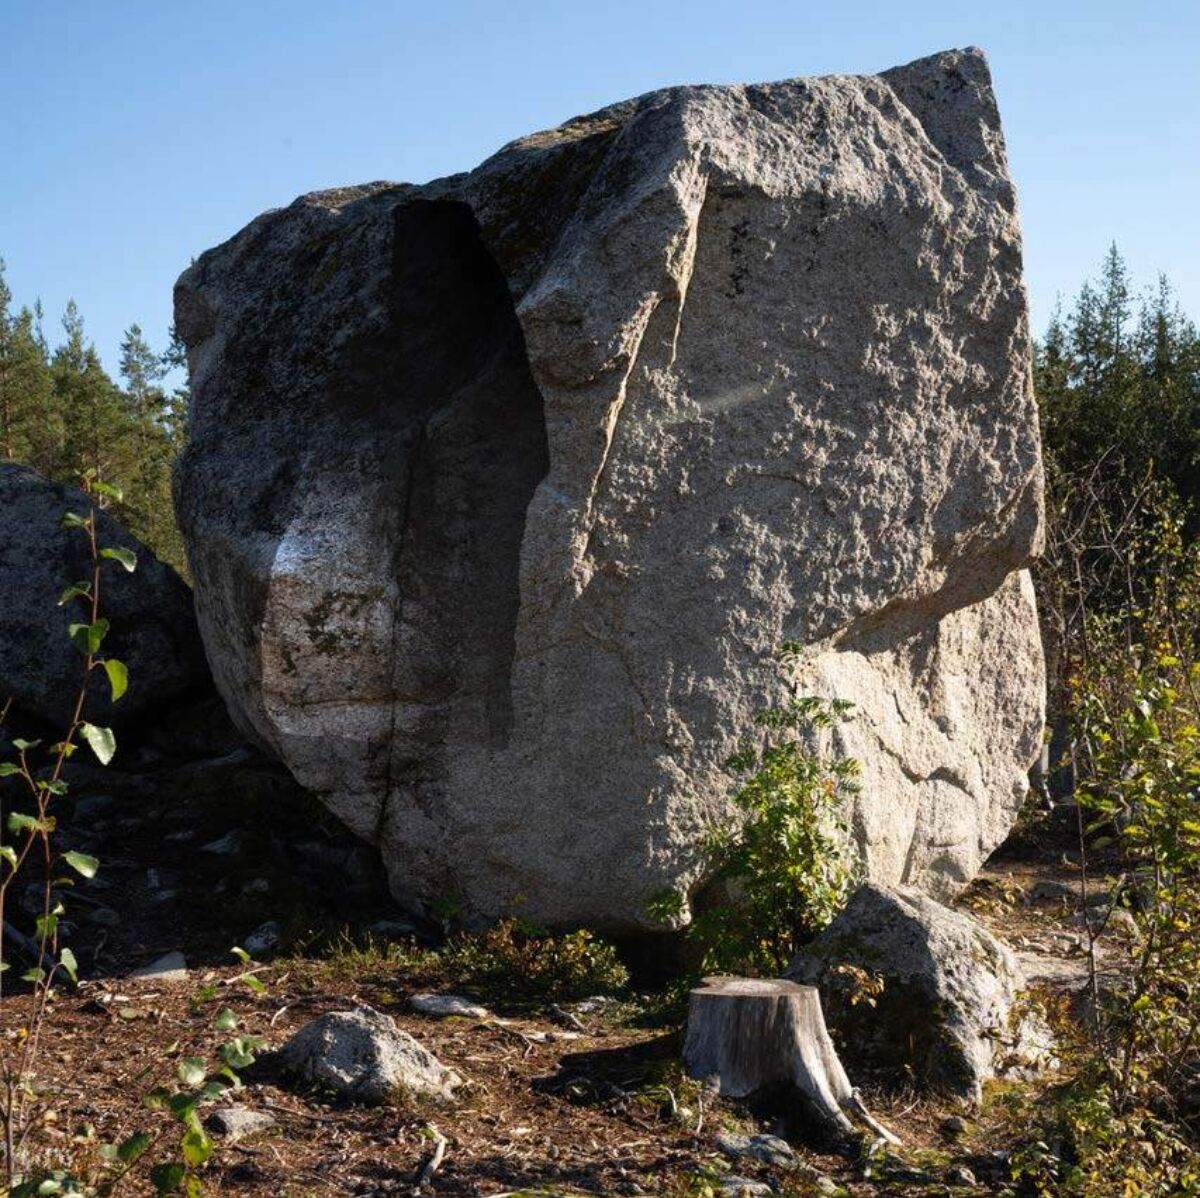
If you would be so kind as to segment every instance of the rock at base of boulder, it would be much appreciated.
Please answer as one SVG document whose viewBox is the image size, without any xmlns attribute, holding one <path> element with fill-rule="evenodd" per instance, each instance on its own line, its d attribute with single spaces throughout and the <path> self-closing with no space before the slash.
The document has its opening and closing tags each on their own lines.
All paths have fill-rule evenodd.
<svg viewBox="0 0 1200 1198">
<path fill-rule="evenodd" d="M 910 1070 L 921 1082 L 977 1102 L 983 1082 L 999 1073 L 1034 1068 L 1050 1061 L 1050 1036 L 1041 1019 L 1021 1001 L 1025 980 L 1015 956 L 976 920 L 944 906 L 916 890 L 868 884 L 858 890 L 844 911 L 789 967 L 789 978 L 819 987 L 830 1024 L 840 1035 L 847 1055 L 859 1065 L 891 1072 Z M 856 983 L 845 965 L 878 976 L 885 986 L 874 1004 L 850 1001 Z"/>
<path fill-rule="evenodd" d="M 450 1101 L 463 1080 L 412 1037 L 397 1026 L 392 1018 L 364 1005 L 352 1011 L 328 1013 L 307 1023 L 275 1055 L 274 1064 L 306 1083 L 329 1087 L 339 1098 L 371 1105 L 384 1105 L 408 1099 Z"/>
</svg>

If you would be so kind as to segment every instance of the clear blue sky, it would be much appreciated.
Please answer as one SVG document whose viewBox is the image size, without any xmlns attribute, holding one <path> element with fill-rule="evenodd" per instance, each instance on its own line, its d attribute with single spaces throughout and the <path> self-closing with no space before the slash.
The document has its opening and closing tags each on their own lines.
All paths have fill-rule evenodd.
<svg viewBox="0 0 1200 1198">
<path fill-rule="evenodd" d="M 194 255 L 232 234 L 255 215 L 314 188 L 379 179 L 419 181 L 470 167 L 515 136 L 658 86 L 686 82 L 764 81 L 805 74 L 874 72 L 944 48 L 980 44 L 990 56 L 1021 203 L 1035 328 L 1042 329 L 1058 292 L 1070 295 L 1116 239 L 1140 284 L 1168 272 L 1191 315 L 1200 319 L 1200 2 L 1193 0 L 988 1 L 724 0 L 513 0 L 507 3 L 359 0 L 105 0 L 0 0 L 0 248 L 17 301 L 43 300 L 52 335 L 67 299 L 74 295 L 106 363 L 114 367 L 122 329 L 137 320 L 158 347 L 165 343 L 173 281 Z"/>
</svg>

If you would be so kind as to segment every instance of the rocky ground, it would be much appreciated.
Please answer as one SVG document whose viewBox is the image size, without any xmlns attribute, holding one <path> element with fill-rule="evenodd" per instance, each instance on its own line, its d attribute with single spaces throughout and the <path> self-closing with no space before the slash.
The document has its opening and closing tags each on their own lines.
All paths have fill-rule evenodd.
<svg viewBox="0 0 1200 1198">
<path fill-rule="evenodd" d="M 219 1148 L 205 1170 L 205 1192 L 295 1198 L 310 1195 L 664 1194 L 777 1193 L 931 1194 L 996 1192 L 1007 1178 L 1007 1149 L 1017 1134 L 1007 1103 L 1016 1092 L 1052 1088 L 1058 1079 L 994 1084 L 977 1112 L 929 1099 L 911 1086 L 859 1077 L 878 1116 L 904 1138 L 906 1149 L 891 1155 L 850 1155 L 813 1147 L 812 1130 L 783 1095 L 755 1104 L 716 1102 L 682 1077 L 680 1010 L 667 993 L 639 985 L 600 1001 L 519 1001 L 520 978 L 471 994 L 487 1013 L 437 1018 L 413 1010 L 412 995 L 455 985 L 437 951 L 435 929 L 412 929 L 392 907 L 371 857 L 272 765 L 235 741 L 214 744 L 208 727 L 206 757 L 187 744 L 185 725 L 172 742 L 141 746 L 121 771 L 76 771 L 75 788 L 83 797 L 63 823 L 63 836 L 103 861 L 99 875 L 70 894 L 71 939 L 86 979 L 78 990 L 64 990 L 51 1015 L 38 1081 L 53 1100 L 33 1139 L 38 1151 L 87 1169 L 99 1165 L 98 1143 L 146 1130 L 159 1137 L 146 1160 L 169 1151 L 169 1123 L 139 1100 L 188 1055 L 212 1059 L 228 1035 L 214 1027 L 218 1011 L 231 1010 L 241 1035 L 258 1036 L 275 1048 L 315 1015 L 367 1003 L 390 1016 L 465 1080 L 455 1105 L 363 1107 L 341 1104 L 327 1091 L 290 1084 L 261 1064 L 249 1070 L 236 1107 L 263 1115 L 251 1134 L 217 1136 Z M 1034 835 L 1017 834 L 961 901 L 1018 951 L 1052 1020 L 1069 1020 L 1072 992 L 1086 983 L 1085 933 L 1079 921 L 1079 877 L 1069 819 L 1047 819 Z M 4 1003 L 5 1035 L 16 1037 L 24 1015 L 22 999 Z M 422 1191 L 415 1187 L 441 1136 L 444 1156 Z M 1122 947 L 1119 926 L 1105 935 L 1109 966 L 1118 968 Z M 121 1192 L 152 1192 L 137 1172 Z M 234 943 L 252 950 L 249 967 L 229 953 Z M 133 973 L 171 953 L 149 977 Z"/>
</svg>

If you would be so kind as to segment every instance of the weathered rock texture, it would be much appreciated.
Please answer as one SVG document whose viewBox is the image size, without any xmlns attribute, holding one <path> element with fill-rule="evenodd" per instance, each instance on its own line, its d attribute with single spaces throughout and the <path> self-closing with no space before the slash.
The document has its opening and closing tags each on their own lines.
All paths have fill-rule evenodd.
<svg viewBox="0 0 1200 1198">
<path fill-rule="evenodd" d="M 371 1105 L 380 1105 L 414 1099 L 450 1101 L 463 1080 L 386 1015 L 364 1005 L 352 1011 L 323 1014 L 303 1026 L 274 1054 L 273 1065 L 306 1083 L 326 1087 L 342 1098 Z"/>
<path fill-rule="evenodd" d="M 861 886 L 843 912 L 789 967 L 788 978 L 818 987 L 829 1024 L 839 1030 L 847 1062 L 873 1067 L 894 1078 L 908 1072 L 931 1086 L 977 1101 L 984 1081 L 1001 1072 L 1028 1072 L 1051 1060 L 1051 1036 L 1040 1018 L 1021 998 L 1026 982 L 1015 956 L 991 933 L 967 914 L 949 909 L 916 889 Z M 857 982 L 839 970 L 847 964 L 882 978 L 884 986 L 874 1005 L 855 1000 Z"/>
<path fill-rule="evenodd" d="M 60 528 L 61 517 L 68 511 L 86 516 L 89 501 L 77 488 L 47 481 L 29 467 L 0 463 L 0 706 L 10 697 L 19 709 L 64 730 L 72 717 L 83 674 L 83 661 L 69 640 L 68 625 L 84 620 L 88 612 L 78 599 L 57 607 L 61 594 L 70 585 L 91 577 L 90 557 L 86 537 L 78 530 Z M 112 624 L 102 651 L 127 663 L 130 686 L 124 698 L 113 705 L 101 670 L 94 674 L 86 714 L 92 722 L 119 726 L 136 720 L 143 724 L 181 694 L 212 689 L 188 589 L 179 576 L 105 512 L 100 521 L 100 544 L 129 549 L 137 553 L 137 568 L 131 575 L 111 560 L 102 567 L 101 613 Z"/>
<path fill-rule="evenodd" d="M 810 646 L 799 682 L 861 705 L 848 747 L 863 758 L 864 784 L 852 821 L 873 877 L 945 890 L 969 877 L 1012 822 L 1042 725 L 1042 667 L 1027 565 L 1040 540 L 1041 480 L 1017 214 L 985 59 L 974 49 L 939 55 L 874 77 L 824 77 L 750 87 L 683 87 L 651 94 L 513 143 L 471 173 L 420 186 L 380 184 L 314 194 L 262 217 L 188 269 L 176 288 L 176 322 L 188 346 L 195 408 L 176 489 L 210 662 L 236 720 L 356 829 L 381 844 L 401 899 L 458 898 L 471 917 L 514 910 L 544 921 L 638 926 L 650 895 L 699 882 L 703 832 L 727 812 L 726 756 L 780 684 L 772 653 L 785 637 Z"/>
</svg>

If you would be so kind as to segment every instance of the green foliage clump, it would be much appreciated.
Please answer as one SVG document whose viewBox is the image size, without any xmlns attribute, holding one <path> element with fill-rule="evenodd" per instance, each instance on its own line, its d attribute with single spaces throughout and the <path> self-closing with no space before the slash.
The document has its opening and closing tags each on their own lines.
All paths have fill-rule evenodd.
<svg viewBox="0 0 1200 1198">
<path fill-rule="evenodd" d="M 1017 1193 L 1079 1195 L 1200 1194 L 1200 1125 L 1194 1099 L 1200 1088 L 1200 542 L 1188 536 L 1188 511 L 1167 484 L 1150 479 L 1136 489 L 1092 495 L 1099 484 L 1078 485 L 1090 514 L 1087 534 L 1061 538 L 1057 562 L 1063 603 L 1058 654 L 1071 767 L 1075 769 L 1089 970 L 1085 1054 L 1078 1074 L 1054 1107 L 1038 1112 L 1039 1131 L 1013 1158 Z M 1118 910 L 1133 928 L 1126 965 L 1115 982 L 1102 980 L 1097 965 L 1097 941 Z M 1123 872 L 1105 907 L 1088 904 L 1089 856 L 1102 849 L 1114 854 Z"/>
<path fill-rule="evenodd" d="M 766 735 L 761 746 L 746 741 L 727 765 L 739 781 L 732 798 L 735 817 L 709 837 L 706 845 L 715 890 L 724 900 L 695 916 L 687 935 L 700 949 L 702 971 L 772 976 L 783 971 L 806 941 L 828 924 L 846 902 L 860 875 L 844 819 L 845 805 L 857 790 L 858 761 L 828 752 L 822 740 L 853 708 L 845 701 L 792 696 L 783 707 L 765 709 L 755 719 Z M 668 891 L 648 904 L 648 914 L 666 924 L 679 916 L 683 899 Z M 797 647 L 786 643 L 781 652 L 786 661 L 794 656 Z"/>
<path fill-rule="evenodd" d="M 569 1001 L 599 994 L 619 992 L 628 985 L 629 974 L 613 946 L 584 929 L 562 934 L 551 934 L 517 919 L 506 919 L 487 931 L 456 934 L 439 954 L 441 970 L 457 984 L 499 997 L 517 1000 L 542 999 Z"/>
</svg>

